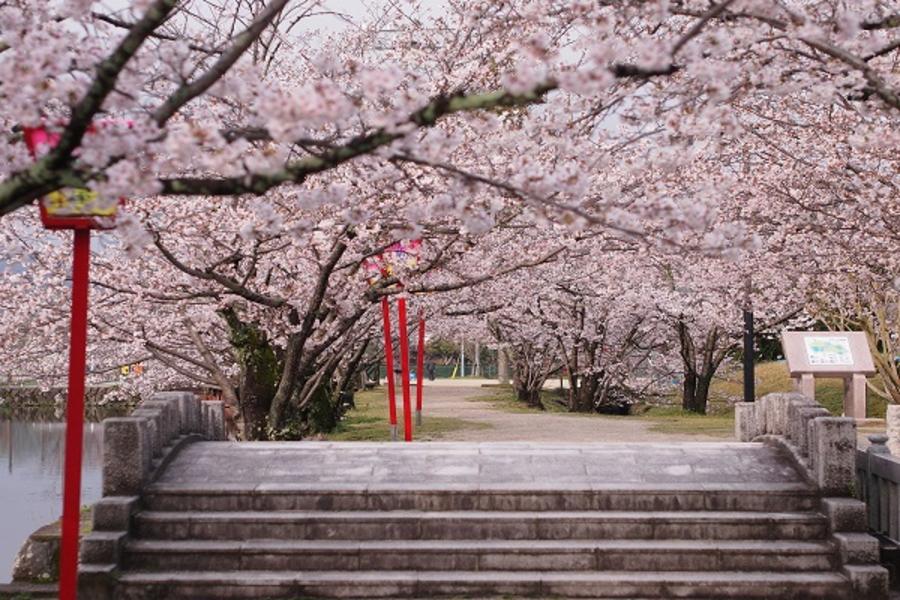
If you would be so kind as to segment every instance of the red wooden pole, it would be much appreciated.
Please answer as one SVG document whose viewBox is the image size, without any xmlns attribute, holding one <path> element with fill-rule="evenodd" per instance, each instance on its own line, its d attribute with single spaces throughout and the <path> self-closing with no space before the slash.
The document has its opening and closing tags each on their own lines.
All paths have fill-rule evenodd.
<svg viewBox="0 0 900 600">
<path fill-rule="evenodd" d="M 425 322 L 424 315 L 420 314 L 418 331 L 417 350 L 417 370 L 416 425 L 422 425 L 422 420 L 423 391 L 424 383 L 424 367 L 425 345 Z"/>
<path fill-rule="evenodd" d="M 412 441 L 412 422 L 410 392 L 409 371 L 409 350 L 407 326 L 406 303 L 406 299 L 401 297 L 398 302 L 399 333 L 401 349 L 401 361 L 403 393 L 404 427 L 405 441 Z"/>
<path fill-rule="evenodd" d="M 397 438 L 397 422 L 393 355 L 392 338 L 390 320 L 390 310 L 388 298 L 386 296 L 381 299 L 384 335 L 384 345 L 387 375 L 388 390 L 387 391 L 389 410 L 389 418 L 391 429 L 391 437 L 394 442 Z"/>
<path fill-rule="evenodd" d="M 69 362 L 64 471 L 64 484 L 59 593 L 60 600 L 76 600 L 77 596 L 79 534 L 80 530 L 80 508 L 84 407 L 89 275 L 90 251 L 90 229 L 75 229 L 74 234 L 70 336 L 70 358 Z"/>
</svg>

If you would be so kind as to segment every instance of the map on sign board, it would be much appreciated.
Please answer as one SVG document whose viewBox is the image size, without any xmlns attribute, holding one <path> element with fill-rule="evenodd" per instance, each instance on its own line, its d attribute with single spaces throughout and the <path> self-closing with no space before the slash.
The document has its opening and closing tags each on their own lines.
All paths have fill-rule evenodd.
<svg viewBox="0 0 900 600">
<path fill-rule="evenodd" d="M 806 348 L 808 362 L 810 366 L 852 366 L 854 363 L 849 340 L 847 337 L 805 337 L 804 340 Z"/>
</svg>

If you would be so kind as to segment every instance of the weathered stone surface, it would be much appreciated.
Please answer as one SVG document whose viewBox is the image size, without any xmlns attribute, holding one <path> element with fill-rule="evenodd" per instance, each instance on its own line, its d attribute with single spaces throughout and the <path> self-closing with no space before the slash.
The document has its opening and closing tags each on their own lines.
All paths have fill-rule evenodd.
<svg viewBox="0 0 900 600">
<path fill-rule="evenodd" d="M 794 434 L 796 436 L 793 442 L 802 456 L 808 456 L 810 448 L 809 445 L 809 424 L 812 419 L 831 416 L 828 410 L 820 406 L 801 406 L 796 410 L 797 420 L 794 424 L 796 430 Z"/>
<path fill-rule="evenodd" d="M 842 564 L 877 564 L 879 560 L 879 545 L 877 539 L 866 533 L 835 533 L 833 538 L 837 541 Z"/>
<path fill-rule="evenodd" d="M 851 498 L 823 498 L 822 503 L 822 509 L 829 522 L 829 528 L 832 533 L 839 532 L 867 532 L 867 516 L 865 503 Z"/>
<path fill-rule="evenodd" d="M 765 413 L 766 433 L 770 435 L 785 435 L 787 427 L 787 405 L 793 394 L 787 393 L 773 393 L 765 395 Z"/>
<path fill-rule="evenodd" d="M 96 503 L 93 508 L 93 530 L 98 531 L 127 531 L 131 524 L 131 517 L 137 509 L 138 496 L 106 496 Z"/>
<path fill-rule="evenodd" d="M 889 591 L 889 581 L 888 572 L 885 568 L 875 565 L 847 565 L 843 569 L 851 584 L 853 591 L 853 598 L 872 600 L 887 600 Z"/>
<path fill-rule="evenodd" d="M 164 431 L 165 427 L 163 413 L 162 409 L 138 408 L 133 411 L 131 417 L 140 417 L 147 420 L 147 435 L 148 441 L 151 451 L 151 458 L 160 456 L 163 448 L 165 444 L 164 439 Z"/>
<path fill-rule="evenodd" d="M 155 410 L 159 410 L 161 413 L 160 425 L 161 441 L 162 446 L 168 445 L 174 437 L 180 433 L 180 426 L 177 403 L 170 399 L 162 400 L 155 400 L 151 399 L 143 402 L 139 406 L 139 408 Z"/>
<path fill-rule="evenodd" d="M 13 568 L 12 577 L 14 581 L 32 582 L 49 581 L 57 581 L 59 574 L 60 537 L 56 536 L 45 536 L 33 535 L 26 540 L 16 557 Z"/>
<path fill-rule="evenodd" d="M 141 417 L 110 418 L 104 421 L 103 492 L 105 496 L 135 495 L 139 494 L 149 472 L 151 456 L 150 442 L 147 435 L 147 420 Z"/>
<path fill-rule="evenodd" d="M 121 552 L 127 535 L 127 531 L 94 531 L 82 538 L 80 546 L 80 559 L 82 563 L 91 564 L 107 564 L 119 562 Z"/>
<path fill-rule="evenodd" d="M 886 433 L 888 437 L 887 445 L 892 455 L 900 457 L 900 405 L 894 404 L 888 404 L 886 410 Z"/>
<path fill-rule="evenodd" d="M 786 430 L 785 435 L 792 444 L 799 448 L 801 440 L 806 437 L 805 424 L 801 421 L 799 413 L 803 408 L 819 407 L 818 403 L 804 396 L 797 394 L 791 394 L 787 402 Z"/>
<path fill-rule="evenodd" d="M 852 418 L 836 417 L 819 417 L 811 420 L 809 424 L 809 450 L 813 477 L 823 494 L 831 496 L 851 496 L 855 482 L 856 438 L 856 424 Z"/>
<path fill-rule="evenodd" d="M 820 492 L 804 480 L 780 447 L 764 443 L 668 444 L 569 444 L 339 443 L 321 442 L 233 444 L 197 441 L 180 448 L 145 492 L 124 552 L 116 599 L 297 597 L 298 593 L 339 597 L 422 597 L 442 594 L 487 597 L 499 594 L 623 598 L 757 598 L 796 597 L 838 600 L 855 597 L 837 561 L 872 561 L 872 540 L 848 530 L 859 517 L 857 502 L 844 498 L 826 499 L 819 514 Z M 827 418 L 815 430 L 816 449 L 842 431 L 841 420 Z M 93 554 L 97 561 L 114 556 L 115 533 L 96 543 Z M 855 572 L 856 589 L 869 590 L 878 585 L 877 573 Z M 128 513 L 129 500 L 122 499 L 108 513 Z M 211 429 L 216 407 L 203 405 Z M 841 537 L 830 538 L 830 522 Z"/>
<path fill-rule="evenodd" d="M 222 401 L 204 401 L 203 404 L 205 408 L 204 418 L 206 419 L 204 426 L 205 433 L 208 440 L 213 441 L 221 441 L 226 439 L 224 404 Z"/>
<path fill-rule="evenodd" d="M 115 586 L 115 578 L 116 564 L 81 564 L 79 568 L 78 591 L 78 597 L 81 599 L 100 600 L 113 600 L 113 590 Z"/>
<path fill-rule="evenodd" d="M 756 427 L 757 435 L 766 435 L 768 431 L 767 415 L 768 395 L 764 395 L 764 396 L 757 398 L 754 404 L 756 405 L 755 414 Z"/>
<path fill-rule="evenodd" d="M 735 438 L 742 442 L 749 442 L 759 435 L 759 431 L 756 418 L 757 408 L 756 403 L 742 403 L 735 404 Z"/>
<path fill-rule="evenodd" d="M 200 400 L 195 394 L 188 392 L 161 392 L 153 395 L 151 400 L 158 400 L 170 402 L 174 402 L 179 414 L 180 434 L 201 433 L 201 415 Z"/>
</svg>

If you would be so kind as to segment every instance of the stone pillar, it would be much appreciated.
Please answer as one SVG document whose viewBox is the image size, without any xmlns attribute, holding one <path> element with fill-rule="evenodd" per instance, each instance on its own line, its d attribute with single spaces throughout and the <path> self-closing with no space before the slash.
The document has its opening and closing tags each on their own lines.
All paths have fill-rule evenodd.
<svg viewBox="0 0 900 600">
<path fill-rule="evenodd" d="M 103 482 L 103 496 L 133 496 L 139 494 L 149 472 L 151 464 L 151 451 L 147 431 L 147 420 L 139 417 L 104 419 Z"/>
<path fill-rule="evenodd" d="M 799 378 L 793 378 L 798 392 L 811 399 L 815 399 L 815 382 L 813 374 L 806 373 L 801 375 Z"/>
<path fill-rule="evenodd" d="M 886 445 L 892 455 L 900 457 L 900 405 L 888 404 L 886 411 L 886 434 L 888 438 Z"/>
<path fill-rule="evenodd" d="M 768 432 L 768 425 L 766 420 L 767 412 L 767 407 L 770 394 L 757 398 L 754 404 L 756 405 L 755 414 L 756 431 L 757 435 L 766 435 Z"/>
<path fill-rule="evenodd" d="M 221 441 L 227 439 L 225 428 L 224 405 L 223 401 L 203 401 L 203 408 L 204 432 L 207 439 L 211 441 Z"/>
<path fill-rule="evenodd" d="M 152 399 L 140 403 L 139 408 L 160 410 L 162 414 L 161 423 L 161 433 L 162 445 L 165 446 L 169 444 L 173 438 L 179 435 L 181 427 L 176 404 L 172 399 Z"/>
<path fill-rule="evenodd" d="M 153 395 L 150 401 L 164 401 L 174 405 L 179 414 L 180 434 L 199 433 L 201 429 L 200 406 L 200 401 L 193 393 L 185 392 L 161 392 Z"/>
<path fill-rule="evenodd" d="M 765 408 L 765 433 L 771 435 L 785 435 L 787 427 L 787 404 L 790 398 L 791 394 L 775 393 L 765 395 L 763 405 Z"/>
<path fill-rule="evenodd" d="M 850 417 L 857 419 L 866 419 L 867 391 L 866 376 L 858 373 L 854 373 L 851 378 L 844 378 L 844 397 L 843 401 L 844 415 Z"/>
<path fill-rule="evenodd" d="M 797 411 L 798 420 L 796 424 L 796 440 L 793 442 L 798 449 L 802 456 L 809 456 L 810 449 L 809 442 L 809 438 L 810 424 L 813 419 L 820 417 L 827 417 L 831 416 L 830 412 L 826 409 L 818 405 L 812 405 L 814 406 L 802 407 Z"/>
<path fill-rule="evenodd" d="M 856 454 L 856 424 L 852 418 L 830 417 L 819 417 L 810 420 L 808 433 L 809 441 L 810 466 L 813 477 L 824 496 L 850 496 L 855 480 Z"/>
<path fill-rule="evenodd" d="M 738 441 L 745 442 L 750 442 L 759 435 L 759 431 L 757 427 L 757 408 L 756 403 L 750 403 L 742 402 L 735 405 L 735 436 Z"/>
<path fill-rule="evenodd" d="M 153 457 L 160 456 L 165 445 L 164 436 L 165 423 L 162 410 L 158 409 L 138 408 L 133 411 L 131 416 L 143 418 L 147 421 L 147 432 L 148 444 Z"/>
<path fill-rule="evenodd" d="M 785 435 L 790 440 L 792 444 L 798 447 L 800 446 L 800 441 L 806 438 L 806 423 L 801 420 L 800 416 L 800 412 L 803 408 L 816 407 L 819 405 L 814 401 L 800 394 L 792 393 L 789 397 L 787 405 L 787 414 Z"/>
</svg>

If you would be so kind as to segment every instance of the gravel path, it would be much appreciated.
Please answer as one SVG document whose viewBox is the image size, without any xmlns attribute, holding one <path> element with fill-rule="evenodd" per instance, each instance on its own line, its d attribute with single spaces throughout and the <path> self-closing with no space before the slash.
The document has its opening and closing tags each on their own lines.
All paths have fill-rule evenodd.
<svg viewBox="0 0 900 600">
<path fill-rule="evenodd" d="M 491 392 L 480 387 L 480 382 L 443 380 L 425 383 L 423 417 L 435 416 L 452 417 L 488 424 L 491 428 L 465 429 L 451 432 L 442 437 L 441 441 L 523 441 L 546 442 L 673 442 L 681 441 L 708 442 L 728 442 L 728 438 L 705 435 L 672 434 L 649 431 L 653 422 L 633 417 L 548 413 L 519 413 L 507 412 L 494 407 L 488 402 L 476 399 Z"/>
</svg>

